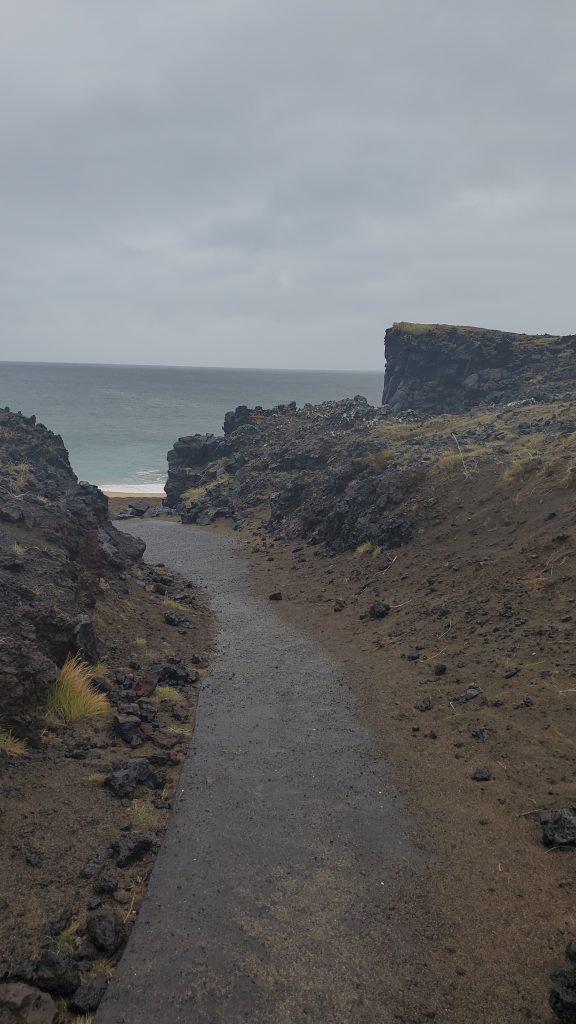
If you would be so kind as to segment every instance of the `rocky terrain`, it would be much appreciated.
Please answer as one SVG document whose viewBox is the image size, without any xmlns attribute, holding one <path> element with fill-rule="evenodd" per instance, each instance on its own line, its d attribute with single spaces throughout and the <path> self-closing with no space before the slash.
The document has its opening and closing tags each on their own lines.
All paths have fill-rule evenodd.
<svg viewBox="0 0 576 1024">
<path fill-rule="evenodd" d="M 133 923 L 167 821 L 183 757 L 193 729 L 197 695 L 211 640 L 210 621 L 202 598 L 161 566 L 149 567 L 140 560 L 145 545 L 116 530 L 109 518 L 107 498 L 95 487 L 76 481 L 61 439 L 33 420 L 3 410 L 0 421 L 0 767 L 0 1020 L 15 1024 L 51 1024 L 79 1016 L 87 1021 L 102 997 Z M 85 671 L 99 706 L 98 715 L 86 710 L 73 720 L 53 711 L 54 685 L 70 655 Z"/>
<path fill-rule="evenodd" d="M 576 431 L 574 338 L 529 338 L 467 329 L 442 327 L 419 330 L 398 324 L 387 336 L 386 396 L 399 395 L 399 409 L 373 408 L 360 398 L 297 409 L 292 405 L 269 410 L 240 408 L 227 416 L 223 437 L 182 437 L 170 452 L 166 502 L 186 521 L 235 528 L 245 539 L 263 589 L 344 658 L 368 719 L 383 734 L 400 779 L 423 817 L 423 840 L 438 854 L 440 867 L 434 883 L 441 939 L 430 956 L 437 960 L 439 983 L 430 1017 L 447 1022 L 576 1020 L 576 976 L 572 964 L 575 927 L 572 914 L 576 844 L 573 723 L 575 714 L 574 606 Z M 449 342 L 454 348 L 443 381 L 433 367 L 445 358 Z M 461 387 L 473 372 L 478 374 L 478 389 Z M 423 402 L 414 401 L 417 380 L 423 381 Z M 411 357 L 402 363 L 402 338 Z M 424 367 L 414 355 L 424 345 Z M 569 963 L 559 971 L 565 946 Z"/>
<path fill-rule="evenodd" d="M 109 572 L 118 574 L 138 562 L 145 546 L 118 532 L 109 520 L 107 500 L 96 487 L 76 481 L 62 440 L 32 419 L 4 410 L 0 412 L 0 617 L 3 625 L 0 652 L 0 722 L 21 736 L 32 732 L 45 703 L 48 689 L 67 656 L 81 653 L 91 664 L 99 662 L 99 645 L 91 615 L 100 594 L 99 580 Z"/>
</svg>

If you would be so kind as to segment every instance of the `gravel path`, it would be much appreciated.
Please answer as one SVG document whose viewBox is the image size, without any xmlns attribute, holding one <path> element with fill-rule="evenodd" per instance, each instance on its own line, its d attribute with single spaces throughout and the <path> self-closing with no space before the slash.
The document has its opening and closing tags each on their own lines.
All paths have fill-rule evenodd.
<svg viewBox="0 0 576 1024">
<path fill-rule="evenodd" d="M 358 711 L 340 664 L 319 644 L 289 623 L 281 605 L 261 598 L 250 589 L 250 565 L 235 552 L 235 541 L 220 534 L 156 520 L 126 524 L 123 528 L 146 539 L 148 560 L 160 562 L 207 589 L 221 628 L 218 653 L 201 693 L 196 733 L 184 768 L 172 821 L 155 866 L 148 891 L 117 974 L 95 1020 L 99 1024 L 318 1024 L 372 1024 L 408 1020 L 401 1011 L 414 941 L 413 926 L 396 905 L 408 878 L 419 871 L 412 824 L 401 798 L 386 779 L 386 764 Z"/>
</svg>

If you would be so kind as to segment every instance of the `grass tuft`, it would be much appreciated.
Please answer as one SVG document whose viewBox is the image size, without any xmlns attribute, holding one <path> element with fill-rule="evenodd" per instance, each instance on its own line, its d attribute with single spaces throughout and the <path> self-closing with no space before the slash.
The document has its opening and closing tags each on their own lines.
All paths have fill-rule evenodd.
<svg viewBox="0 0 576 1024">
<path fill-rule="evenodd" d="M 355 552 L 355 556 L 360 558 L 369 555 L 375 558 L 380 553 L 380 549 L 373 541 L 365 541 L 356 548 Z"/>
<path fill-rule="evenodd" d="M 183 699 L 182 695 L 176 688 L 168 686 L 158 686 L 151 697 L 149 699 L 151 703 L 160 703 L 164 701 L 174 703 L 182 703 Z"/>
<path fill-rule="evenodd" d="M 189 608 L 183 604 L 179 602 L 169 598 L 164 598 L 163 605 L 173 610 L 185 613 L 189 612 Z"/>
<path fill-rule="evenodd" d="M 133 826 L 138 829 L 144 829 L 151 828 L 155 822 L 155 818 L 152 809 L 148 804 L 141 800 L 134 800 L 130 808 L 129 813 L 130 819 Z"/>
<path fill-rule="evenodd" d="M 10 756 L 19 757 L 26 756 L 27 750 L 25 741 L 17 738 L 9 731 L 0 728 L 0 751 Z"/>
<path fill-rule="evenodd" d="M 368 460 L 370 468 L 375 472 L 378 473 L 382 472 L 388 466 L 394 455 L 393 451 L 389 449 L 385 449 L 376 453 Z"/>
<path fill-rule="evenodd" d="M 57 951 L 62 954 L 69 955 L 75 950 L 77 941 L 78 922 L 74 922 L 64 929 L 58 934 L 56 942 Z"/>
<path fill-rule="evenodd" d="M 101 974 L 105 976 L 107 980 L 111 980 L 114 975 L 114 966 L 112 960 L 104 958 L 102 958 L 93 962 L 91 970 L 91 975 L 96 975 Z M 82 1018 L 76 1018 L 77 1020 Z"/>
<path fill-rule="evenodd" d="M 67 658 L 49 692 L 48 699 L 48 714 L 60 722 L 73 722 L 85 719 L 95 719 L 104 717 L 111 709 L 106 696 L 94 689 L 91 682 L 94 672 L 76 655 Z"/>
</svg>

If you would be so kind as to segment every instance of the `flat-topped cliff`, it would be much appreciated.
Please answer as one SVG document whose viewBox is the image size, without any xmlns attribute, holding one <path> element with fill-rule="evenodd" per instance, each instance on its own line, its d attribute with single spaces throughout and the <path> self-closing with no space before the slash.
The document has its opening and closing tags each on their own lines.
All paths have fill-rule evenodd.
<svg viewBox="0 0 576 1024">
<path fill-rule="evenodd" d="M 411 409 L 426 413 L 463 412 L 479 405 L 498 405 L 520 399 L 531 398 L 540 401 L 571 397 L 576 379 L 576 335 L 562 336 L 517 334 L 473 327 L 399 322 L 385 332 L 386 363 L 383 402 L 396 412 Z"/>
</svg>

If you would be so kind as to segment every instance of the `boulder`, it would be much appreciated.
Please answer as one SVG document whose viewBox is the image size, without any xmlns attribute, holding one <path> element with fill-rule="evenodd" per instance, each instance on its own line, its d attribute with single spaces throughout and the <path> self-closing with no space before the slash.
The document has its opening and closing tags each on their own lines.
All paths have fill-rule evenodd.
<svg viewBox="0 0 576 1024">
<path fill-rule="evenodd" d="M 122 765 L 109 774 L 104 783 L 118 799 L 132 798 L 138 785 L 151 789 L 161 789 L 164 783 L 164 777 L 154 769 L 148 758 L 133 758 Z"/>
<path fill-rule="evenodd" d="M 553 978 L 553 984 L 550 993 L 549 1004 L 554 1014 L 562 1024 L 575 1024 L 576 1020 L 576 971 L 573 967 L 557 972 Z"/>
<path fill-rule="evenodd" d="M 53 995 L 69 995 L 77 989 L 80 983 L 80 976 L 75 963 L 69 958 L 61 954 L 53 952 L 45 952 L 38 959 L 30 961 L 17 967 L 14 972 L 16 978 Z"/>
<path fill-rule="evenodd" d="M 71 1011 L 77 1014 L 89 1014 L 95 1011 L 98 1007 L 107 989 L 107 980 L 103 974 L 97 974 L 80 987 L 68 1001 L 68 1006 Z"/>
<path fill-rule="evenodd" d="M 567 807 L 554 810 L 541 812 L 540 819 L 542 830 L 542 837 L 545 845 L 556 847 L 569 847 L 576 846 L 576 808 Z"/>
<path fill-rule="evenodd" d="M 106 908 L 95 912 L 88 917 L 87 924 L 87 933 L 94 946 L 100 951 L 107 955 L 111 955 L 118 951 L 124 944 L 126 940 L 126 930 L 121 917 L 116 911 L 110 908 Z"/>
</svg>

